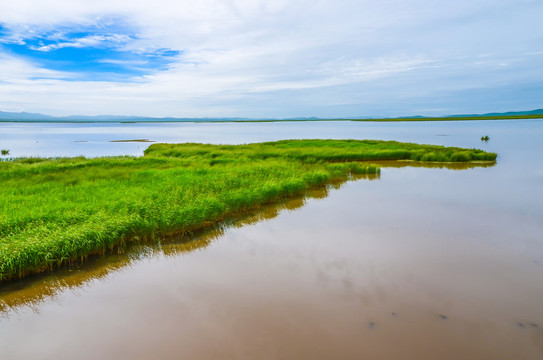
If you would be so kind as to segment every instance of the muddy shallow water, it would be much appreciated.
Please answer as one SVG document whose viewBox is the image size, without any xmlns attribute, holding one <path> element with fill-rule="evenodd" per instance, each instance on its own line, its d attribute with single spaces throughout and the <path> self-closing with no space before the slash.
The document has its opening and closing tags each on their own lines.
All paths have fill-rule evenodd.
<svg viewBox="0 0 543 360">
<path fill-rule="evenodd" d="M 141 359 L 255 359 L 345 358 L 392 359 L 543 359 L 543 161 L 543 121 L 493 121 L 401 124 L 328 123 L 320 124 L 266 125 L 260 129 L 252 123 L 244 127 L 210 124 L 207 141 L 204 123 L 191 127 L 186 141 L 236 143 L 295 137 L 338 137 L 387 139 L 483 148 L 500 153 L 496 166 L 461 169 L 384 166 L 379 178 L 350 181 L 338 186 L 314 191 L 304 199 L 294 199 L 201 234 L 156 246 L 135 246 L 125 254 L 98 259 L 81 268 L 56 273 L 0 288 L 0 359 L 116 359 L 120 358 Z M 119 138 L 145 138 L 166 141 L 152 134 L 141 136 L 132 126 L 129 134 L 114 134 Z M 58 147 L 68 149 L 76 144 L 62 132 Z M 24 152 L 24 139 L 31 131 L 11 144 Z M 112 144 L 130 149 L 145 144 Z M 491 136 L 488 144 L 478 141 L 483 134 Z M 163 135 L 172 134 L 171 123 Z"/>
</svg>

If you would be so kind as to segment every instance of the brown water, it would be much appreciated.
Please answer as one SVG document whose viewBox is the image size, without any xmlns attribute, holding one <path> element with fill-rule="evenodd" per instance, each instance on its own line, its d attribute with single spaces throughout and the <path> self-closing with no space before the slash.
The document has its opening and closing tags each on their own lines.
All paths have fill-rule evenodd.
<svg viewBox="0 0 543 360">
<path fill-rule="evenodd" d="M 488 148 L 501 154 L 494 167 L 440 168 L 386 166 L 379 178 L 354 180 L 262 211 L 205 233 L 158 246 L 133 247 L 127 254 L 98 259 L 83 268 L 56 273 L 0 288 L 0 359 L 274 359 L 332 359 L 543 359 L 543 165 L 538 158 L 543 154 L 543 122 L 532 122 L 525 126 L 497 125 L 484 130 L 491 138 Z M 451 132 L 456 134 L 461 146 L 470 130 L 452 125 Z"/>
</svg>

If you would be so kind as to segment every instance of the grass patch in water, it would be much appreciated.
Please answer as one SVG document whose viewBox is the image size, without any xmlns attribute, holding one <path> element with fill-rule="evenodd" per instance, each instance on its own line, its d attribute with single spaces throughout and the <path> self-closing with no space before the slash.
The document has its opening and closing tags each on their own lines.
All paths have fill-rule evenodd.
<svg viewBox="0 0 543 360">
<path fill-rule="evenodd" d="M 104 253 L 134 242 L 157 241 L 170 234 L 189 232 L 206 227 L 230 216 L 290 197 L 301 195 L 312 188 L 359 174 L 379 174 L 379 167 L 361 161 L 403 160 L 460 162 L 473 161 L 494 161 L 497 155 L 479 150 L 379 141 L 333 140 L 289 140 L 276 142 L 241 145 L 173 144 L 155 144 L 146 149 L 144 157 L 64 158 L 49 159 L 39 158 L 25 158 L 0 161 L 0 281 L 18 278 L 84 260 L 90 255 Z"/>
</svg>

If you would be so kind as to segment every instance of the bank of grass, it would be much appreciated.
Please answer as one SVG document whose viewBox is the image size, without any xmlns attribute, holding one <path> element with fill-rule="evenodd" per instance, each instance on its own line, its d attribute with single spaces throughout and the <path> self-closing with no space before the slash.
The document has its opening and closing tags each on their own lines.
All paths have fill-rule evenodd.
<svg viewBox="0 0 543 360">
<path fill-rule="evenodd" d="M 300 161 L 306 164 L 325 162 L 403 160 L 449 162 L 492 161 L 496 160 L 496 154 L 474 149 L 468 149 L 430 145 L 422 145 L 410 143 L 402 143 L 394 141 L 362 140 L 285 140 L 281 141 L 242 145 L 234 145 L 184 144 L 154 144 L 144 151 L 146 157 L 177 158 L 190 159 L 194 157 L 207 160 L 211 164 L 261 160 L 280 159 L 292 161 Z"/>
<path fill-rule="evenodd" d="M 321 118 L 293 119 L 267 119 L 263 120 L 253 119 L 229 120 L 219 121 L 211 121 L 214 122 L 238 122 L 242 123 L 249 122 L 311 122 L 334 121 L 374 122 L 416 122 L 429 121 L 433 122 L 438 121 L 457 121 L 490 120 L 511 120 L 534 119 L 539 119 L 543 118 L 543 114 L 528 114 L 526 115 L 466 115 L 437 117 L 409 117 L 387 118 L 329 118 L 331 119 Z"/>
<path fill-rule="evenodd" d="M 470 115 L 464 115 L 445 117 L 406 117 L 400 118 L 378 119 L 358 119 L 353 121 L 455 121 L 478 120 L 510 120 L 533 119 L 539 119 L 543 118 L 543 114 L 530 114 L 526 115 Z"/>
<path fill-rule="evenodd" d="M 474 161 L 494 161 L 497 155 L 476 150 L 378 141 L 328 140 L 291 140 L 278 142 L 243 145 L 169 144 L 155 144 L 146 149 L 144 157 L 66 158 L 49 159 L 33 158 L 14 159 L 0 163 L 0 282 L 51 269 L 86 259 L 90 255 L 124 247 L 130 242 L 155 241 L 173 234 L 193 231 L 205 227 L 223 219 L 280 199 L 302 194 L 312 187 L 321 186 L 334 180 L 343 180 L 354 174 L 379 174 L 380 168 L 366 161 L 401 160 L 461 162 Z"/>
</svg>

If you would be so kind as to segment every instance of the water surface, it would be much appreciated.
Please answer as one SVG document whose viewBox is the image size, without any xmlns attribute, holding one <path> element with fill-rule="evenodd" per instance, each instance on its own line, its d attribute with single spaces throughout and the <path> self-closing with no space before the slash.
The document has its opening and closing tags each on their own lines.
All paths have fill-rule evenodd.
<svg viewBox="0 0 543 360">
<path fill-rule="evenodd" d="M 229 124 L 0 124 L 0 146 L 19 156 L 140 155 L 148 143 L 109 143 L 113 140 L 144 139 L 173 142 L 243 143 L 291 138 L 369 138 L 482 148 L 500 154 L 496 166 L 461 169 L 392 166 L 383 168 L 379 178 L 351 181 L 259 212 L 214 230 L 159 246 L 133 248 L 125 255 L 111 255 L 78 269 L 56 273 L 0 288 L 0 359 L 89 359 L 93 358 L 234 359 L 366 358 L 371 359 L 543 359 L 543 161 L 543 121 L 535 120 L 418 123 L 358 123 L 354 122 Z M 479 140 L 484 134 L 491 137 L 487 144 Z"/>
</svg>

